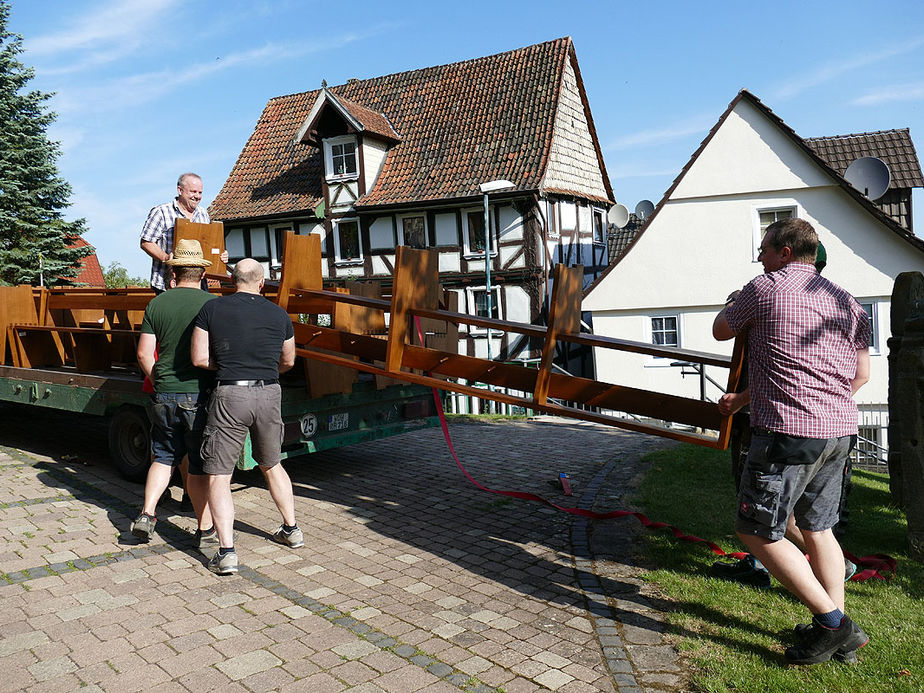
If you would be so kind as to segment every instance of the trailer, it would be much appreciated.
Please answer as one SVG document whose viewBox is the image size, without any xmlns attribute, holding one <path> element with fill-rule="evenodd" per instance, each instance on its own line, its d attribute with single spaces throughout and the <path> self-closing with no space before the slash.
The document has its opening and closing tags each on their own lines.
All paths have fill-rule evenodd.
<svg viewBox="0 0 924 693">
<path fill-rule="evenodd" d="M 144 308 L 155 294 L 149 289 L 0 287 L 0 405 L 32 408 L 37 416 L 49 409 L 107 417 L 110 458 L 121 474 L 132 481 L 143 481 L 150 463 L 150 394 L 144 390 L 144 379 L 135 357 Z M 282 453 L 285 459 L 389 436 L 439 424 L 430 389 L 299 358 L 300 364 L 281 376 L 284 435 Z M 177 237 L 200 237 L 203 245 L 219 253 L 224 244 L 219 225 L 190 224 L 178 229 Z M 255 466 L 248 439 L 237 467 L 247 469 Z M 362 310 L 337 312 L 341 324 L 356 324 L 351 318 L 362 319 Z M 278 299 L 278 286 L 267 286 L 267 297 Z M 212 288 L 218 294 L 232 291 L 228 286 Z M 293 314 L 294 322 L 310 319 L 301 314 Z M 220 272 L 210 276 L 215 280 L 226 278 Z M 454 332 L 447 340 L 458 339 Z"/>
</svg>

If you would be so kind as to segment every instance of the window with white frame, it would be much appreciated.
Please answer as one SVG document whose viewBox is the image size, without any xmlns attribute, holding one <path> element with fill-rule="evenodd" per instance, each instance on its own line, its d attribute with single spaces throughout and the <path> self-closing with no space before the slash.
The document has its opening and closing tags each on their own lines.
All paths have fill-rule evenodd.
<svg viewBox="0 0 924 693">
<path fill-rule="evenodd" d="M 249 257 L 261 262 L 270 262 L 270 244 L 267 226 L 258 226 L 254 227 L 229 229 L 226 234 L 225 239 L 226 248 L 229 254 L 229 263 L 233 264 L 242 259 Z"/>
<path fill-rule="evenodd" d="M 427 238 L 426 220 L 424 215 L 410 215 L 400 217 L 401 230 L 402 236 L 402 244 L 412 248 L 422 249 L 428 247 Z"/>
<path fill-rule="evenodd" d="M 547 201 L 546 206 L 546 211 L 547 217 L 546 221 L 547 225 L 548 235 L 550 237 L 556 238 L 560 236 L 560 230 L 558 224 L 559 221 L 557 211 L 557 206 L 555 202 L 551 201 Z"/>
<path fill-rule="evenodd" d="M 362 245 L 359 230 L 359 220 L 354 218 L 350 219 L 344 218 L 332 221 L 335 250 L 335 261 L 339 264 L 359 264 L 363 261 Z"/>
<path fill-rule="evenodd" d="M 861 302 L 860 304 L 866 312 L 869 318 L 871 330 L 870 345 L 869 349 L 871 354 L 879 354 L 879 345 L 877 317 L 877 304 L 873 302 Z"/>
<path fill-rule="evenodd" d="M 658 346 L 679 347 L 678 316 L 659 316 L 657 317 L 651 317 L 651 343 Z"/>
<path fill-rule="evenodd" d="M 464 250 L 465 255 L 469 256 L 478 255 L 483 255 L 485 250 L 486 242 L 484 219 L 484 211 L 483 208 L 462 210 L 462 218 Z M 496 255 L 497 251 L 496 244 L 492 243 L 491 252 L 492 257 Z"/>
<path fill-rule="evenodd" d="M 355 136 L 342 136 L 324 140 L 326 178 L 329 180 L 358 178 L 358 172 L 357 145 Z"/>
<path fill-rule="evenodd" d="M 593 242 L 603 244 L 606 240 L 606 223 L 605 216 L 602 210 L 596 208 L 592 210 L 592 220 Z"/>
<path fill-rule="evenodd" d="M 489 317 L 487 302 L 488 293 L 485 287 L 477 287 L 475 288 L 467 288 L 468 302 L 470 312 L 479 317 Z M 501 313 L 500 308 L 500 287 L 492 286 L 491 293 L 491 304 L 490 317 L 498 319 Z M 470 334 L 485 334 L 486 328 L 478 326 L 471 325 L 467 327 Z"/>
<path fill-rule="evenodd" d="M 758 261 L 759 249 L 767 228 L 774 222 L 797 217 L 797 208 L 794 206 L 781 206 L 777 207 L 760 208 L 755 210 L 756 216 L 754 223 L 754 228 L 753 261 Z"/>
</svg>

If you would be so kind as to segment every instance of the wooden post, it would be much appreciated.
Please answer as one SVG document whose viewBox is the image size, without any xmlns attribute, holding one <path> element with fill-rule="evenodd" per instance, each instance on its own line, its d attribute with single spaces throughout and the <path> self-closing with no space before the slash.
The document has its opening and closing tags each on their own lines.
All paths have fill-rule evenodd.
<svg viewBox="0 0 924 693">
<path fill-rule="evenodd" d="M 438 252 L 429 250 L 417 250 L 404 246 L 398 246 L 396 257 L 385 367 L 388 372 L 396 373 L 401 370 L 403 354 L 408 332 L 413 322 L 410 311 L 414 308 L 438 309 L 439 298 Z"/>
<path fill-rule="evenodd" d="M 285 235 L 282 267 L 283 272 L 278 291 L 277 303 L 288 312 L 288 306 L 291 289 L 300 289 L 319 290 L 323 288 L 323 282 L 321 274 L 321 257 L 320 236 L 316 234 L 304 235 L 296 235 L 288 230 Z"/>
<path fill-rule="evenodd" d="M 557 338 L 559 334 L 576 333 L 580 331 L 580 312 L 583 270 L 581 266 L 569 268 L 559 263 L 555 268 L 553 278 L 554 283 L 550 306 L 546 339 L 543 346 L 533 397 L 537 404 L 544 405 L 547 401 Z"/>
</svg>

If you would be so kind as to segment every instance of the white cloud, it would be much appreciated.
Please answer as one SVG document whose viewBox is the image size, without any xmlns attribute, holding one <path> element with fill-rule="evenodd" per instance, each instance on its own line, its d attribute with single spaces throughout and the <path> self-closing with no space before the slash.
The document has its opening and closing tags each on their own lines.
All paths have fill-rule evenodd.
<svg viewBox="0 0 924 693">
<path fill-rule="evenodd" d="M 99 9 L 83 15 L 74 20 L 64 29 L 29 39 L 23 43 L 31 59 L 48 62 L 63 61 L 58 67 L 46 66 L 42 71 L 46 75 L 73 73 L 91 67 L 113 62 L 131 53 L 151 40 L 151 27 L 169 23 L 169 17 L 163 17 L 178 4 L 178 0 L 115 0 Z"/>
<path fill-rule="evenodd" d="M 869 65 L 874 64 L 893 57 L 911 52 L 924 45 L 924 37 L 915 39 L 893 45 L 880 51 L 866 53 L 850 58 L 843 58 L 828 63 L 798 78 L 793 79 L 773 93 L 772 100 L 779 101 L 792 98 L 809 89 L 830 81 L 844 74 Z"/>
<path fill-rule="evenodd" d="M 714 123 L 713 117 L 701 115 L 664 128 L 644 130 L 622 136 L 610 141 L 604 148 L 608 151 L 658 145 L 693 135 L 700 134 L 704 135 Z"/>
<path fill-rule="evenodd" d="M 392 25 L 381 25 L 362 32 L 353 32 L 331 37 L 325 41 L 316 41 L 300 43 L 270 43 L 262 47 L 225 55 L 178 70 L 162 70 L 113 79 L 107 82 L 58 90 L 54 103 L 54 110 L 63 115 L 88 112 L 111 112 L 116 109 L 124 110 L 157 100 L 178 89 L 203 80 L 223 71 L 243 66 L 250 67 L 284 61 L 289 61 L 305 55 L 339 48 L 387 30 Z M 113 100 L 112 94 L 119 94 L 118 100 Z"/>
<path fill-rule="evenodd" d="M 608 164 L 607 171 L 610 180 L 651 177 L 676 176 L 679 171 L 679 167 L 647 168 L 643 165 L 631 163 L 623 163 L 618 166 L 611 168 Z"/>
<path fill-rule="evenodd" d="M 915 83 L 910 83 L 891 85 L 874 90 L 852 101 L 850 105 L 867 106 L 874 106 L 892 102 L 915 101 L 924 100 L 924 82 L 919 82 Z"/>
</svg>

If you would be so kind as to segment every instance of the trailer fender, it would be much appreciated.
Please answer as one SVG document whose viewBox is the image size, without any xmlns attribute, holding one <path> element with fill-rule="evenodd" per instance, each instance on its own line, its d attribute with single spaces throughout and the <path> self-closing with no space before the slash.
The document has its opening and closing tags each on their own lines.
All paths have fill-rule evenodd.
<svg viewBox="0 0 924 693">
<path fill-rule="evenodd" d="M 109 424 L 108 435 L 109 448 L 112 461 L 122 476 L 131 481 L 144 482 L 151 462 L 150 422 L 146 409 L 133 405 L 123 405 L 113 415 Z"/>
</svg>

